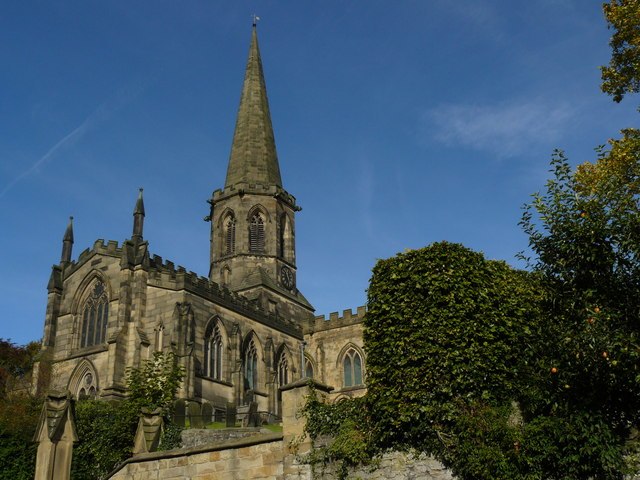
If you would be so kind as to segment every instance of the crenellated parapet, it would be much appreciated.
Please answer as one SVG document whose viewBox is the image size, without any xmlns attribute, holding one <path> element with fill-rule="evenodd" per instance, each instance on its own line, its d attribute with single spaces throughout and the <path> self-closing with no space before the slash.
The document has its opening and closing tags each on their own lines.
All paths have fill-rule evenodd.
<svg viewBox="0 0 640 480">
<path fill-rule="evenodd" d="M 328 330 L 359 324 L 363 322 L 366 311 L 366 306 L 358 306 L 355 313 L 354 313 L 352 309 L 345 309 L 340 317 L 338 312 L 331 312 L 328 317 L 321 315 L 317 316 L 312 320 L 302 326 L 305 334 Z"/>
<path fill-rule="evenodd" d="M 173 261 L 165 260 L 160 256 L 154 254 L 150 259 L 150 264 L 148 282 L 150 286 L 177 291 L 184 290 L 243 314 L 267 325 L 294 336 L 301 338 L 302 330 L 296 323 L 287 320 L 263 309 L 257 302 L 251 301 L 242 295 L 236 293 L 221 285 L 191 271 L 187 271 L 184 267 L 175 265 Z"/>
</svg>

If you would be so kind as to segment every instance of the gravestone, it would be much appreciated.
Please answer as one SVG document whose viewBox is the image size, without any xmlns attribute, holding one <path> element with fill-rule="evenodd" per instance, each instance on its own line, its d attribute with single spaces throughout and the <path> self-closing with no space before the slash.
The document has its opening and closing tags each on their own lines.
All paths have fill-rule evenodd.
<svg viewBox="0 0 640 480">
<path fill-rule="evenodd" d="M 207 403 L 203 403 L 201 409 L 201 413 L 204 425 L 205 426 L 211 422 L 212 422 L 213 412 L 213 408 L 211 404 Z"/>
<path fill-rule="evenodd" d="M 189 402 L 187 409 L 188 409 L 188 414 L 190 422 L 190 428 L 204 428 L 203 421 L 200 403 L 195 402 Z"/>
<path fill-rule="evenodd" d="M 185 427 L 186 411 L 186 404 L 184 400 L 180 399 L 174 402 L 173 418 L 173 422 L 176 426 L 184 428 Z"/>
<path fill-rule="evenodd" d="M 236 421 L 237 410 L 235 404 L 233 403 L 227 403 L 226 408 L 226 427 L 235 427 Z"/>
<path fill-rule="evenodd" d="M 258 412 L 258 402 L 251 402 L 249 406 L 248 412 L 243 422 L 244 426 L 251 427 L 259 427 L 261 423 L 260 420 L 260 415 Z"/>
</svg>

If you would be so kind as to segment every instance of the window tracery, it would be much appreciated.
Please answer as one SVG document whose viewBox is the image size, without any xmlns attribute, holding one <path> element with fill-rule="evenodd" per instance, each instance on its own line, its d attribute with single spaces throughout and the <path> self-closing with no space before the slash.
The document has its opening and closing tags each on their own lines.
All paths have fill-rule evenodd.
<svg viewBox="0 0 640 480">
<path fill-rule="evenodd" d="M 353 348 L 350 348 L 345 354 L 343 360 L 343 386 L 346 387 L 358 386 L 363 384 L 363 376 L 362 372 L 363 362 L 360 353 Z"/>
<path fill-rule="evenodd" d="M 215 325 L 215 327 L 209 331 L 205 337 L 205 375 L 218 380 L 222 380 L 223 346 L 223 341 L 219 325 Z"/>
<path fill-rule="evenodd" d="M 82 348 L 100 344 L 104 342 L 106 338 L 109 304 L 106 292 L 105 285 L 99 281 L 95 283 L 92 291 L 83 306 L 81 315 L 82 321 L 82 326 L 80 334 L 80 347 Z"/>
<path fill-rule="evenodd" d="M 79 389 L 77 393 L 77 398 L 81 400 L 84 399 L 95 399 L 97 395 L 97 388 L 96 388 L 94 375 L 90 372 L 87 372 L 83 377 L 80 383 Z"/>
<path fill-rule="evenodd" d="M 245 353 L 245 362 L 244 369 L 245 373 L 246 389 L 255 390 L 258 384 L 258 359 L 257 350 L 253 339 L 252 339 Z"/>
<path fill-rule="evenodd" d="M 289 371 L 287 358 L 284 351 L 283 351 L 279 357 L 277 364 L 278 380 L 278 386 L 280 387 L 285 385 L 289 383 Z"/>
</svg>

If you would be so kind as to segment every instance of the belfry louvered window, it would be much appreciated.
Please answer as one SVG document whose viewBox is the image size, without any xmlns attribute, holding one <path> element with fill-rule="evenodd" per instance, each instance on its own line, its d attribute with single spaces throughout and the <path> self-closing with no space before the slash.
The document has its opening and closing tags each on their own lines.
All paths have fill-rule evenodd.
<svg viewBox="0 0 640 480">
<path fill-rule="evenodd" d="M 229 255 L 235 253 L 235 235 L 236 223 L 235 219 L 233 215 L 229 215 L 225 220 L 224 225 L 224 235 L 225 239 L 224 252 L 225 255 Z"/>
<path fill-rule="evenodd" d="M 106 338 L 108 311 L 109 306 L 104 284 L 98 281 L 93 288 L 91 293 L 85 302 L 82 311 L 82 326 L 80 334 L 80 348 L 99 344 L 104 342 Z"/>
<path fill-rule="evenodd" d="M 249 248 L 250 252 L 255 253 L 260 253 L 264 252 L 265 246 L 265 230 L 263 216 L 259 213 L 257 213 L 252 216 L 250 223 L 249 238 Z"/>
</svg>

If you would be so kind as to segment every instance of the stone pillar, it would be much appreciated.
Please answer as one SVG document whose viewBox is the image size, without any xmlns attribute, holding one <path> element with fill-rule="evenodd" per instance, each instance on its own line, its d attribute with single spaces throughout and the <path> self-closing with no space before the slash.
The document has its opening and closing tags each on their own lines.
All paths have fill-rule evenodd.
<svg viewBox="0 0 640 480">
<path fill-rule="evenodd" d="M 311 379 L 304 378 L 279 388 L 282 393 L 282 411 L 283 445 L 285 451 L 284 470 L 284 475 L 298 475 L 311 478 L 309 465 L 299 462 L 296 457 L 308 454 L 311 450 L 312 446 L 310 438 L 304 433 L 305 419 L 298 414 L 305 404 L 311 388 L 315 389 L 318 395 L 322 397 L 334 389 Z"/>
<path fill-rule="evenodd" d="M 161 434 L 163 427 L 163 418 L 161 414 L 162 410 L 158 409 L 151 411 L 146 408 L 142 408 L 138 425 L 134 440 L 133 455 L 156 451 L 159 443 Z"/>
<path fill-rule="evenodd" d="M 74 403 L 70 393 L 51 392 L 47 395 L 33 440 L 39 443 L 36 462 L 35 480 L 69 480 L 70 474 L 73 446 L 78 439 L 75 426 L 74 411 Z"/>
</svg>

